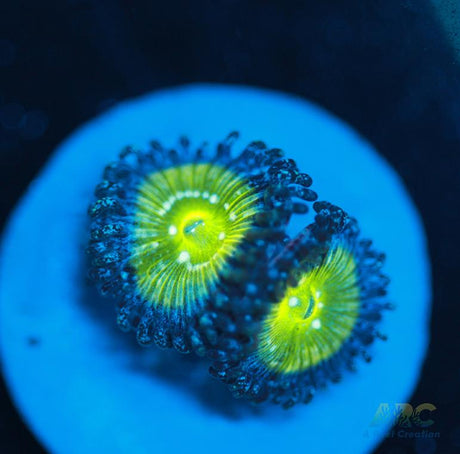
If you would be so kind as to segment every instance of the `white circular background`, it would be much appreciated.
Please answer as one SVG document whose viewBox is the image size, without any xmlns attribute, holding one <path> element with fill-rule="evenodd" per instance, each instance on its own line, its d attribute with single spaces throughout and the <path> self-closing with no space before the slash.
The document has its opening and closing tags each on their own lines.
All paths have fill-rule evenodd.
<svg viewBox="0 0 460 454">
<path fill-rule="evenodd" d="M 388 429 L 387 425 L 369 426 L 380 403 L 407 402 L 416 384 L 427 344 L 430 291 L 429 265 L 422 226 L 415 208 L 396 173 L 364 140 L 338 120 L 305 100 L 266 90 L 220 85 L 193 85 L 161 91 L 121 104 L 85 125 L 62 144 L 29 189 L 12 216 L 4 236 L 0 273 L 0 340 L 3 371 L 16 405 L 35 434 L 51 452 L 69 454 L 101 452 L 120 453 L 234 452 L 295 453 L 360 453 L 370 451 Z M 117 331 L 112 302 L 98 298 L 84 282 L 84 258 L 86 210 L 103 169 L 127 143 L 143 147 L 154 137 L 167 146 L 175 146 L 179 135 L 187 134 L 196 146 L 206 139 L 212 146 L 234 129 L 242 132 L 235 148 L 240 149 L 253 140 L 262 140 L 272 147 L 279 147 L 297 161 L 301 170 L 312 175 L 319 196 L 341 206 L 358 219 L 364 235 L 373 239 L 376 247 L 387 253 L 386 273 L 391 277 L 390 296 L 398 310 L 386 314 L 380 330 L 388 334 L 388 342 L 376 342 L 371 351 L 374 358 L 371 364 L 361 364 L 357 373 L 347 373 L 342 382 L 318 393 L 311 404 L 286 411 L 276 408 L 254 411 L 246 403 L 232 400 L 224 386 L 205 375 L 203 365 L 197 365 L 191 356 L 137 347 L 132 336 Z M 308 217 L 297 217 L 290 228 L 292 234 L 306 225 Z"/>
</svg>

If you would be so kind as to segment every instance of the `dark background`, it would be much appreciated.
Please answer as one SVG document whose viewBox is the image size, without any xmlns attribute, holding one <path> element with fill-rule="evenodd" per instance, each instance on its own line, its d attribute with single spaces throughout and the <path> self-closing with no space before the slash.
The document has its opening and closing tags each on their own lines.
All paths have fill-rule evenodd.
<svg viewBox="0 0 460 454">
<path fill-rule="evenodd" d="M 121 100 L 162 87 L 196 81 L 212 81 L 262 86 L 299 94 L 322 105 L 349 123 L 376 146 L 402 176 L 423 217 L 433 266 L 434 298 L 430 348 L 420 381 L 411 403 L 431 402 L 437 406 L 432 430 L 441 432 L 439 441 L 388 439 L 377 449 L 377 453 L 460 453 L 460 379 L 459 280 L 460 110 L 460 67 L 450 42 L 428 1 L 422 0 L 275 1 L 269 0 L 155 1 L 111 0 L 3 1 L 0 5 L 0 220 L 2 227 L 9 212 L 56 145 L 76 127 Z M 5 388 L 0 385 L 0 453 L 42 453 L 11 404 Z"/>
</svg>

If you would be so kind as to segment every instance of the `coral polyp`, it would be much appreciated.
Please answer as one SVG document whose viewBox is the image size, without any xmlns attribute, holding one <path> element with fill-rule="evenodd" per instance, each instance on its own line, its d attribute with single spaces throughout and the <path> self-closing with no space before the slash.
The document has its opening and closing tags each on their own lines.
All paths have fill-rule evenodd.
<svg viewBox="0 0 460 454">
<path fill-rule="evenodd" d="M 249 337 L 248 347 L 239 359 L 223 350 L 217 355 L 211 370 L 212 374 L 229 384 L 230 388 L 237 397 L 243 396 L 257 402 L 270 400 L 288 407 L 300 402 L 309 402 L 317 388 L 324 387 L 327 383 L 339 381 L 344 370 L 355 368 L 355 358 L 359 355 L 370 362 L 366 347 L 376 338 L 386 339 L 376 328 L 383 311 L 392 307 L 385 299 L 388 278 L 381 272 L 384 256 L 373 249 L 370 241 L 360 238 L 357 222 L 339 208 L 326 202 L 317 202 L 314 206 L 317 213 L 314 223 L 310 225 L 280 253 L 273 258 L 266 271 L 279 279 L 283 288 L 277 301 L 268 301 L 253 312 L 251 322 L 237 325 L 240 329 L 236 337 Z"/>
<path fill-rule="evenodd" d="M 118 161 L 106 167 L 103 180 L 95 190 L 97 199 L 89 209 L 91 220 L 91 237 L 88 251 L 91 263 L 90 276 L 96 283 L 102 294 L 114 296 L 119 300 L 118 323 L 123 330 L 136 330 L 138 342 L 144 345 L 155 343 L 161 347 L 173 347 L 182 352 L 194 350 L 203 355 L 215 337 L 209 331 L 203 330 L 209 301 L 218 301 L 222 294 L 248 293 L 247 270 L 254 250 L 262 251 L 268 257 L 285 238 L 284 228 L 292 213 L 305 213 L 309 202 L 316 200 L 316 193 L 310 189 L 311 177 L 300 172 L 293 161 L 285 158 L 280 149 L 270 149 L 262 142 L 252 142 L 238 156 L 232 157 L 231 148 L 238 135 L 234 132 L 218 145 L 214 154 L 209 153 L 204 145 L 193 152 L 188 139 L 181 139 L 178 150 L 167 150 L 155 141 L 147 152 L 126 148 Z M 230 287 L 225 277 L 230 275 L 234 277 Z"/>
<path fill-rule="evenodd" d="M 136 202 L 137 210 L 135 221 L 133 250 L 130 261 L 138 276 L 139 289 L 144 298 L 152 304 L 189 312 L 196 302 L 205 299 L 219 278 L 219 273 L 253 224 L 254 216 L 261 212 L 262 208 L 257 200 L 260 195 L 237 173 L 216 164 L 201 163 L 184 165 L 152 173 L 139 188 Z"/>
<path fill-rule="evenodd" d="M 352 252 L 338 241 L 330 246 L 321 263 L 302 273 L 297 287 L 288 287 L 284 298 L 272 308 L 263 323 L 257 355 L 268 369 L 279 373 L 292 373 L 301 372 L 328 359 L 338 351 L 351 334 L 359 313 L 360 295 L 356 262 Z"/>
</svg>

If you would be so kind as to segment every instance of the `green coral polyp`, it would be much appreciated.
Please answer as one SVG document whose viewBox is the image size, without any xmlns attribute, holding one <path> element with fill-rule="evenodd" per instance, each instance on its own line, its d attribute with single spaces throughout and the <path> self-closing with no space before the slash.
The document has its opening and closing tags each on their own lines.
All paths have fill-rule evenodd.
<svg viewBox="0 0 460 454">
<path fill-rule="evenodd" d="M 119 160 L 106 166 L 103 179 L 95 189 L 96 200 L 89 208 L 91 236 L 87 250 L 90 262 L 89 274 L 102 294 L 118 299 L 118 324 L 125 331 L 135 330 L 140 345 L 156 344 L 165 348 L 173 347 L 182 352 L 195 351 L 202 355 L 223 343 L 219 332 L 209 320 L 209 306 L 234 294 L 249 298 L 255 286 L 247 283 L 254 280 L 263 300 L 268 288 L 261 276 L 255 279 L 254 257 L 265 262 L 285 239 L 284 229 L 292 213 L 304 213 L 317 196 L 309 187 L 312 182 L 309 176 L 300 172 L 293 161 L 285 158 L 281 150 L 268 148 L 263 142 L 252 142 L 238 155 L 232 157 L 231 148 L 238 135 L 233 132 L 210 153 L 205 145 L 192 151 L 189 140 L 182 138 L 177 149 L 166 149 L 154 140 L 147 150 L 141 151 L 128 147 L 121 152 Z"/>
<path fill-rule="evenodd" d="M 277 277 L 279 294 L 252 308 L 250 320 L 239 318 L 240 309 L 238 303 L 227 306 L 228 316 L 238 321 L 235 325 L 237 329 L 226 334 L 236 339 L 247 338 L 246 347 L 236 356 L 224 351 L 216 352 L 210 371 L 214 376 L 227 383 L 236 397 L 245 397 L 255 402 L 268 400 L 288 408 L 296 404 L 309 402 L 318 388 L 324 387 L 327 383 L 340 381 L 343 371 L 355 369 L 356 356 L 361 356 L 368 362 L 371 358 L 366 348 L 375 338 L 386 339 L 376 328 L 383 311 L 393 308 L 385 298 L 388 279 L 381 271 L 384 255 L 374 250 L 370 241 L 360 238 L 357 222 L 338 207 L 326 202 L 315 202 L 314 207 L 317 213 L 315 221 L 305 229 L 265 266 L 265 274 Z"/>
<path fill-rule="evenodd" d="M 130 262 L 136 271 L 137 284 L 142 295 L 148 303 L 176 309 L 181 307 L 187 310 L 206 298 L 218 280 L 220 272 L 254 223 L 254 216 L 261 211 L 260 196 L 244 177 L 219 165 L 206 163 L 184 165 L 156 172 L 148 176 L 143 184 L 139 187 L 136 208 L 133 251 Z"/>
<path fill-rule="evenodd" d="M 350 336 L 358 317 L 360 302 L 360 294 L 358 282 L 357 264 L 352 252 L 344 245 L 337 243 L 332 245 L 320 264 L 303 273 L 297 287 L 288 287 L 283 299 L 271 309 L 264 321 L 259 338 L 257 357 L 266 365 L 267 369 L 280 373 L 296 373 L 301 372 L 331 358 Z"/>
</svg>

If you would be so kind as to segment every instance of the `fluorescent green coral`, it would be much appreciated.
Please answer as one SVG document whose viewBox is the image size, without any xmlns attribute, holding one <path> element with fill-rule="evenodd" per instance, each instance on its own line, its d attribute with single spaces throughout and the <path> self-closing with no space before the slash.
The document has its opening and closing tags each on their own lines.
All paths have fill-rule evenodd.
<svg viewBox="0 0 460 454">
<path fill-rule="evenodd" d="M 283 373 L 293 373 L 302 371 L 332 357 L 349 337 L 357 320 L 360 301 L 356 263 L 352 253 L 342 246 L 338 245 L 331 248 L 321 264 L 302 275 L 298 287 L 288 288 L 284 299 L 274 306 L 264 322 L 259 339 L 258 356 L 268 369 Z"/>
<path fill-rule="evenodd" d="M 135 267 L 139 290 L 148 303 L 162 306 L 170 308 L 180 308 L 186 311 L 193 305 L 205 298 L 217 280 L 219 273 L 252 224 L 259 205 L 256 194 L 246 179 L 229 169 L 212 163 L 192 163 L 157 171 L 147 177 L 138 189 L 135 218 L 134 243 L 130 263 Z"/>
</svg>

